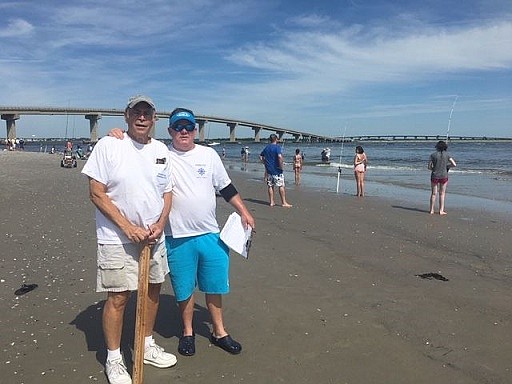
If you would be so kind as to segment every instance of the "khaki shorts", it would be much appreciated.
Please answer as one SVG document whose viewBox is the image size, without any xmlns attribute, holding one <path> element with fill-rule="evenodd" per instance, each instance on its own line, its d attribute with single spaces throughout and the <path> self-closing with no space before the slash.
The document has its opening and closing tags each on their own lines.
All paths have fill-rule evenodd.
<svg viewBox="0 0 512 384">
<path fill-rule="evenodd" d="M 98 244 L 97 253 L 97 292 L 114 292 L 133 291 L 138 289 L 138 262 L 141 250 L 141 245 L 132 243 L 119 245 L 103 244 Z M 163 241 L 153 247 L 150 261 L 149 278 L 149 282 L 153 284 L 159 284 L 165 282 L 165 277 L 169 272 L 165 243 Z"/>
</svg>

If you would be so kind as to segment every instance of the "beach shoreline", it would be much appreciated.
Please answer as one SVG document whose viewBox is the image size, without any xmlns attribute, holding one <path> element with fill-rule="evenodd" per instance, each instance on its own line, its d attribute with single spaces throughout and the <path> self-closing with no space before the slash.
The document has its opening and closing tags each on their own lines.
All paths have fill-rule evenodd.
<svg viewBox="0 0 512 384">
<path fill-rule="evenodd" d="M 512 349 L 507 341 L 512 331 L 510 312 L 512 273 L 510 265 L 512 233 L 509 217 L 448 205 L 449 216 L 428 215 L 426 201 L 408 204 L 375 196 L 357 198 L 347 193 L 338 195 L 302 186 L 295 188 L 288 179 L 287 197 L 294 208 L 268 207 L 266 188 L 261 177 L 233 170 L 229 173 L 257 222 L 249 260 L 233 253 L 231 257 L 231 293 L 225 297 L 225 319 L 229 332 L 245 346 L 241 356 L 231 356 L 209 344 L 208 313 L 201 294 L 196 296 L 196 356 L 189 358 L 178 356 L 177 367 L 163 370 L 145 367 L 145 383 L 177 381 L 181 383 L 427 383 L 509 383 L 512 373 Z M 94 292 L 96 243 L 93 207 L 88 198 L 87 180 L 80 173 L 83 162 L 75 169 L 60 168 L 60 156 L 46 154 L 14 152 L 0 154 L 2 253 L 0 267 L 0 286 L 5 291 L 0 302 L 2 332 L 0 336 L 1 376 L 7 383 L 107 383 L 102 364 L 105 355 L 101 324 L 101 307 L 105 296 Z M 172 290 L 168 281 L 164 285 L 155 332 L 156 340 L 171 353 L 176 353 L 180 324 Z M 133 338 L 133 304 L 126 319 L 123 349 L 128 351 Z M 233 209 L 219 197 L 218 216 L 221 225 Z M 20 297 L 13 293 L 24 283 L 37 283 L 38 288 Z M 438 273 L 448 281 L 420 278 L 424 273 Z"/>
</svg>

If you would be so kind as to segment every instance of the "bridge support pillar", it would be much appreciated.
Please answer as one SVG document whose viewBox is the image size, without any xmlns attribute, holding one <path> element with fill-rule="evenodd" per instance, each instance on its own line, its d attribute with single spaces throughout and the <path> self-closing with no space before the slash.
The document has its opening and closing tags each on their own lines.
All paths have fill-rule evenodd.
<svg viewBox="0 0 512 384">
<path fill-rule="evenodd" d="M 16 126 L 15 121 L 20 118 L 18 114 L 2 114 L 1 117 L 2 120 L 6 120 L 7 138 L 8 139 L 12 139 L 16 138 Z"/>
<path fill-rule="evenodd" d="M 285 132 L 283 131 L 276 131 L 276 133 L 278 136 L 279 141 L 281 141 L 283 136 Z"/>
<path fill-rule="evenodd" d="M 260 137 L 261 127 L 252 127 L 252 128 L 254 132 L 254 141 L 256 142 L 260 142 Z"/>
<path fill-rule="evenodd" d="M 230 130 L 230 134 L 229 139 L 230 142 L 236 142 L 236 131 L 237 123 L 229 123 L 227 124 Z"/>
<path fill-rule="evenodd" d="M 98 128 L 98 120 L 102 118 L 101 114 L 87 114 L 89 115 L 85 115 L 85 119 L 89 120 L 90 124 L 90 138 L 91 142 L 97 142 L 98 140 L 98 136 L 97 132 Z"/>
<path fill-rule="evenodd" d="M 197 124 L 198 122 L 199 129 L 198 127 L 199 142 L 201 142 L 201 143 L 205 141 L 205 134 L 204 130 L 205 124 L 208 122 L 205 120 L 200 120 L 196 119 Z"/>
<path fill-rule="evenodd" d="M 301 141 L 301 135 L 299 134 L 295 134 L 293 135 L 294 137 L 294 141 L 297 142 Z"/>
</svg>

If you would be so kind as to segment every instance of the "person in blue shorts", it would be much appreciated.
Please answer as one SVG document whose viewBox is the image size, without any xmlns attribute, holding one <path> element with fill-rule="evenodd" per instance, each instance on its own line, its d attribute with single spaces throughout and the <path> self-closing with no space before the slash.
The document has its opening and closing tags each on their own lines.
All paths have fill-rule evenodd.
<svg viewBox="0 0 512 384">
<path fill-rule="evenodd" d="M 224 326 L 222 308 L 222 295 L 229 293 L 229 249 L 219 238 L 219 228 L 216 218 L 216 191 L 240 213 L 243 226 L 255 228 L 255 222 L 232 183 L 217 152 L 211 148 L 194 144 L 194 140 L 197 133 L 194 114 L 190 110 L 179 108 L 171 113 L 168 131 L 172 138 L 172 147 L 170 151 L 172 166 L 172 205 L 166 235 L 167 254 L 172 285 L 179 307 L 183 324 L 183 333 L 179 341 L 178 352 L 189 357 L 195 354 L 195 336 L 193 328 L 194 294 L 196 283 L 200 291 L 204 292 L 207 306 L 210 313 L 213 327 L 210 339 L 213 344 L 232 354 L 239 354 L 243 347 L 229 335 Z"/>
</svg>

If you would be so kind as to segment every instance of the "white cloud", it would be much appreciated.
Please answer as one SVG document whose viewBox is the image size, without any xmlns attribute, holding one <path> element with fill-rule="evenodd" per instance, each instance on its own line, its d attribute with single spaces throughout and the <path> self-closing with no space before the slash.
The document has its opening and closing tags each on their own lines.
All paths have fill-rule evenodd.
<svg viewBox="0 0 512 384">
<path fill-rule="evenodd" d="M 16 37 L 28 35 L 34 30 L 34 26 L 25 20 L 21 19 L 10 19 L 5 27 L 0 29 L 0 37 Z"/>
<path fill-rule="evenodd" d="M 450 72 L 458 70 L 484 70 L 496 68 L 509 68 L 512 64 L 512 22 L 504 21 L 496 24 L 453 31 L 435 31 L 428 29 L 403 36 L 387 37 L 364 31 L 354 34 L 354 30 L 332 33 L 294 32 L 283 35 L 279 41 L 268 44 L 260 43 L 247 45 L 227 57 L 236 63 L 250 67 L 271 71 L 284 77 L 291 76 L 301 82 L 315 78 L 320 89 L 328 90 L 339 86 L 337 79 L 353 86 L 360 83 L 404 81 L 437 73 Z M 368 34 L 374 38 L 364 40 Z"/>
</svg>

